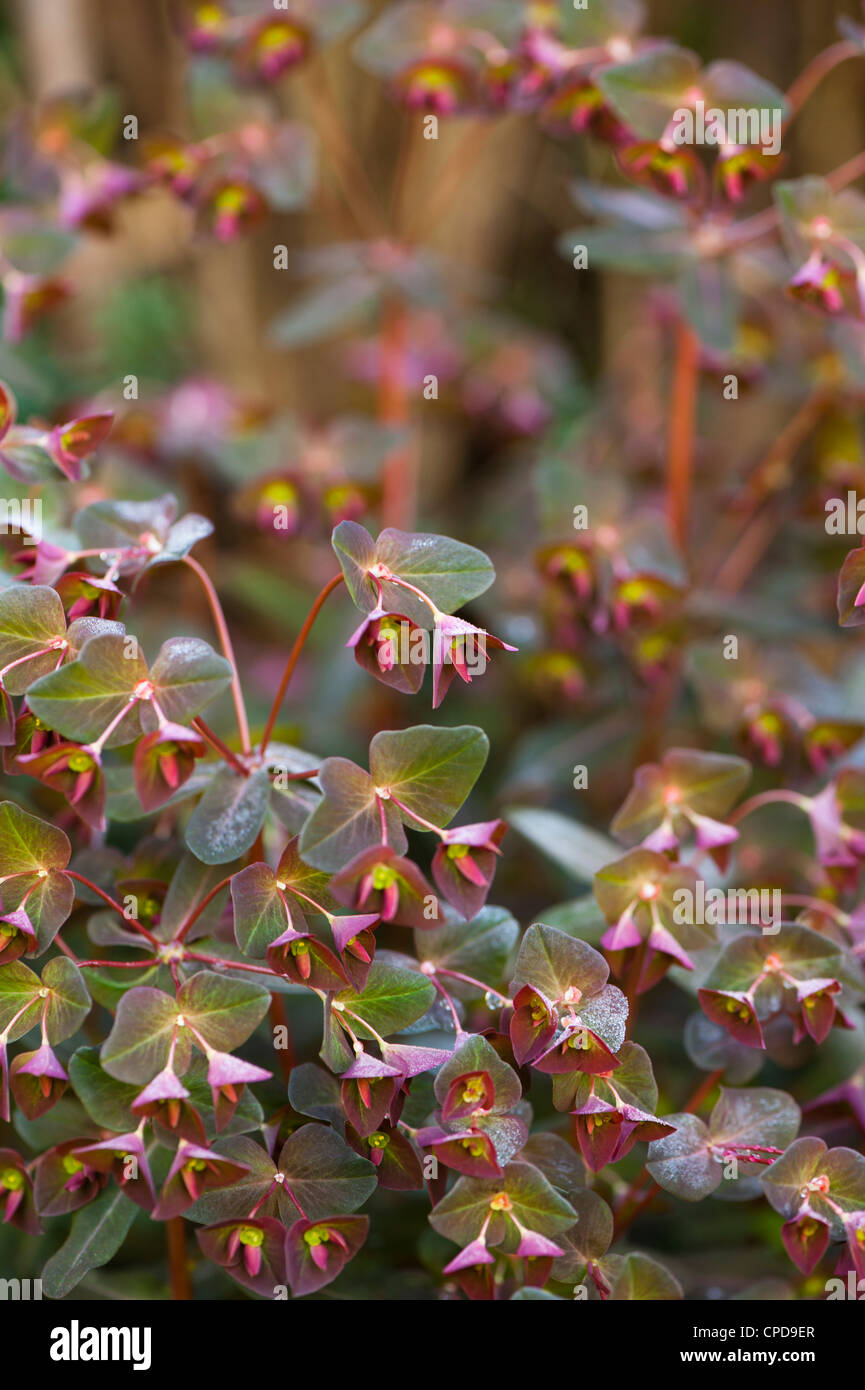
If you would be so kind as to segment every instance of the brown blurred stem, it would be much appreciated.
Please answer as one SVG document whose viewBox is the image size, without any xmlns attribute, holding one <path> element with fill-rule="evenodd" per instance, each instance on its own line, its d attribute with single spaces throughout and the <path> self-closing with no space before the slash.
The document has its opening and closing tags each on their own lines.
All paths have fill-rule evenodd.
<svg viewBox="0 0 865 1390">
<path fill-rule="evenodd" d="M 166 1223 L 166 1232 L 172 1297 L 174 1301 L 190 1301 L 192 1297 L 191 1285 L 186 1250 L 186 1231 L 183 1217 L 170 1218 Z"/>
<path fill-rule="evenodd" d="M 753 471 L 747 485 L 754 501 L 750 513 L 743 524 L 737 541 L 716 573 L 714 586 L 717 591 L 730 595 L 738 593 L 759 563 L 780 528 L 775 496 L 783 480 L 779 479 L 780 470 L 784 469 L 810 434 L 826 409 L 829 398 L 825 392 L 820 391 L 808 398 L 781 431 Z"/>
<path fill-rule="evenodd" d="M 317 131 L 327 152 L 329 164 L 335 175 L 345 203 L 362 235 L 366 237 L 380 237 L 386 233 L 386 220 L 376 193 L 366 174 L 363 161 L 353 147 L 338 113 L 324 61 L 319 61 L 314 73 L 310 73 L 305 84 L 305 93 Z"/>
<path fill-rule="evenodd" d="M 443 171 L 433 185 L 429 197 L 421 202 L 418 213 L 409 223 L 405 239 L 412 242 L 423 233 L 429 234 L 447 214 L 452 209 L 459 204 L 458 193 L 466 184 L 481 151 L 495 129 L 494 121 L 471 120 L 471 122 L 453 152 L 449 154 Z"/>
<path fill-rule="evenodd" d="M 290 1079 L 291 1073 L 296 1061 L 291 1029 L 284 995 L 274 992 L 271 997 L 271 1001 L 269 1013 L 272 1028 L 281 1027 L 286 1029 L 287 1048 L 277 1049 L 281 1071 L 286 1082 Z"/>
<path fill-rule="evenodd" d="M 341 573 L 332 578 L 319 593 L 311 608 L 289 655 L 268 719 L 261 741 L 261 754 L 265 755 L 282 702 L 301 652 L 317 616 L 328 596 L 343 582 L 344 577 Z"/>
<path fill-rule="evenodd" d="M 825 49 L 810 61 L 791 85 L 786 94 L 786 98 L 791 113 L 784 127 L 788 127 L 804 104 L 827 75 L 841 63 L 852 57 L 861 56 L 862 51 L 858 45 L 849 40 L 841 40 Z"/>
<path fill-rule="evenodd" d="M 409 417 L 405 367 L 408 350 L 408 335 L 409 321 L 406 307 L 401 301 L 393 299 L 385 305 L 381 327 L 378 416 L 381 424 L 398 429 L 407 429 Z M 382 477 L 382 520 L 385 526 L 406 530 L 411 528 L 415 515 L 417 482 L 415 447 L 411 443 L 398 445 L 384 461 Z"/>
<path fill-rule="evenodd" d="M 673 535 L 683 552 L 687 550 L 691 504 L 695 425 L 696 417 L 699 355 L 697 338 L 687 323 L 681 320 L 677 323 L 668 441 L 667 488 L 668 515 Z"/>
</svg>

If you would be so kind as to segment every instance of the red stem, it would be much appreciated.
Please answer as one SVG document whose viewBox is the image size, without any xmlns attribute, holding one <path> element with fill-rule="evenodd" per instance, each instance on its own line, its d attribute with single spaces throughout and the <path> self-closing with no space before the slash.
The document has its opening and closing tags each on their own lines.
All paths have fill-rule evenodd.
<svg viewBox="0 0 865 1390">
<path fill-rule="evenodd" d="M 81 883 L 86 886 L 116 911 L 126 921 L 136 929 L 157 949 L 161 944 L 155 936 L 135 918 L 129 916 L 121 904 L 105 892 L 97 885 L 87 878 L 74 871 L 67 869 L 63 871 L 68 877 Z"/>
<path fill-rule="evenodd" d="M 213 584 L 205 569 L 191 556 L 185 556 L 183 562 L 197 574 L 206 594 L 224 655 L 232 668 L 232 693 L 242 748 L 245 753 L 249 753 L 251 749 L 247 716 L 232 642 L 220 600 Z"/>
<path fill-rule="evenodd" d="M 186 958 L 220 966 L 226 969 L 265 974 L 275 978 L 278 973 L 267 967 L 238 962 L 224 957 L 216 957 L 188 950 L 185 954 Z"/>
<path fill-rule="evenodd" d="M 174 1301 L 190 1301 L 192 1297 L 191 1284 L 186 1249 L 186 1231 L 183 1217 L 170 1218 L 166 1223 L 166 1232 L 172 1297 Z"/>
<path fill-rule="evenodd" d="M 205 722 L 199 715 L 191 720 L 191 725 L 220 756 L 230 766 L 237 772 L 245 776 L 249 776 L 249 769 L 244 766 L 233 752 Z"/>
<path fill-rule="evenodd" d="M 261 754 L 265 753 L 269 744 L 281 704 L 288 687 L 300 654 L 318 614 L 327 598 L 345 579 L 341 573 L 332 578 L 319 593 L 312 606 L 290 653 L 266 724 L 261 743 Z"/>
<path fill-rule="evenodd" d="M 232 876 L 228 876 L 209 891 L 184 922 L 173 940 L 179 942 L 183 941 L 189 930 L 212 900 L 226 887 L 230 885 Z"/>
<path fill-rule="evenodd" d="M 699 1085 L 683 1108 L 683 1113 L 696 1113 L 702 1103 L 718 1084 L 723 1076 L 724 1069 L 720 1068 L 708 1074 Z"/>
</svg>

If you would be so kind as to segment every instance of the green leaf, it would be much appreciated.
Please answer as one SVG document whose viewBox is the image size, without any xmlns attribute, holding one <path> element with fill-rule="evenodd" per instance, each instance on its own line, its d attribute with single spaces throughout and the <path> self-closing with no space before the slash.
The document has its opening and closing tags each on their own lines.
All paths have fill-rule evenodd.
<svg viewBox="0 0 865 1390">
<path fill-rule="evenodd" d="M 611 825 L 612 832 L 626 844 L 637 844 L 672 815 L 679 816 L 679 807 L 715 819 L 724 819 L 750 780 L 751 766 L 745 759 L 693 749 L 673 748 L 664 754 L 659 764 L 646 764 L 637 769 L 632 789 Z M 678 793 L 677 800 L 671 807 L 668 798 L 672 788 Z"/>
<path fill-rule="evenodd" d="M 424 1015 L 434 1001 L 436 993 L 433 984 L 417 971 L 375 958 L 364 991 L 345 990 L 335 996 L 334 1007 L 338 1013 L 340 1006 L 352 1012 L 351 1027 L 362 1038 L 370 1038 L 374 1035 L 357 1020 L 362 1020 L 378 1033 L 385 1036 L 399 1033 Z"/>
<path fill-rule="evenodd" d="M 20 961 L 16 960 L 0 968 L 0 1033 L 9 1028 L 8 1041 L 17 1041 L 39 1023 L 43 1001 L 40 997 L 41 982 L 38 976 Z M 13 1025 L 12 1020 L 21 1014 Z"/>
<path fill-rule="evenodd" d="M 382 565 L 396 578 L 403 579 L 423 592 L 440 612 L 451 613 L 488 589 L 496 575 L 489 558 L 475 548 L 439 535 L 404 532 L 392 529 L 383 530 L 376 542 L 357 522 L 345 521 L 334 529 L 333 548 L 342 567 L 348 590 L 354 602 L 362 611 L 371 612 L 378 604 L 381 584 L 381 604 L 387 611 L 401 614 L 425 629 L 433 625 L 431 607 L 409 591 L 386 577 L 375 582 L 368 573 L 374 565 Z"/>
<path fill-rule="evenodd" d="M 612 1212 L 606 1202 L 596 1193 L 588 1188 L 569 1193 L 569 1200 L 576 1213 L 576 1223 L 567 1231 L 558 1235 L 556 1239 L 565 1253 L 553 1261 L 552 1278 L 565 1283 L 575 1282 L 581 1278 L 589 1261 L 596 1262 L 605 1254 L 613 1239 L 614 1225 Z"/>
<path fill-rule="evenodd" d="M 609 968 L 604 958 L 588 944 L 544 924 L 533 924 L 528 928 L 521 942 L 514 971 L 514 984 L 530 984 L 553 1002 L 561 1000 L 570 988 L 577 987 L 585 995 L 595 994 L 603 988 L 608 979 Z"/>
<path fill-rule="evenodd" d="M 79 1028 L 90 1011 L 91 1000 L 81 972 L 73 962 L 64 956 L 58 956 L 48 962 L 42 973 L 42 986 L 50 990 L 46 1007 L 45 1024 L 48 1041 L 54 1045 L 73 1035 Z"/>
<path fill-rule="evenodd" d="M 26 275 L 51 275 L 74 248 L 77 238 L 73 233 L 60 227 L 52 221 L 39 219 L 28 210 L 16 208 L 6 208 L 0 220 L 0 251 L 16 270 Z"/>
<path fill-rule="evenodd" d="M 521 834 L 576 881 L 590 883 L 596 873 L 618 855 L 619 851 L 614 842 L 598 832 L 556 812 L 531 808 L 514 807 L 506 810 L 504 814 L 510 826 Z"/>
<path fill-rule="evenodd" d="M 28 706 L 48 727 L 77 742 L 91 742 L 96 740 L 129 703 L 136 685 L 148 677 L 147 666 L 135 640 L 113 633 L 104 633 L 86 642 L 78 658 L 37 681 L 28 691 Z M 140 703 L 134 703 L 107 740 L 106 747 L 116 747 L 133 741 L 141 732 Z"/>
<path fill-rule="evenodd" d="M 276 1215 L 277 1209 L 274 1180 L 277 1170 L 272 1159 L 265 1149 L 248 1137 L 242 1135 L 227 1138 L 219 1137 L 213 1146 L 219 1153 L 246 1165 L 249 1170 L 228 1187 L 205 1193 L 185 1214 L 189 1219 L 207 1224 L 246 1215 L 259 1204 L 258 1211 L 259 1216 Z"/>
<path fill-rule="evenodd" d="M 509 962 L 520 933 L 519 925 L 510 913 L 504 909 L 487 904 L 472 921 L 465 922 L 449 907 L 443 911 L 441 925 L 415 932 L 415 947 L 419 959 L 431 962 L 439 968 L 453 971 L 480 979 L 494 989 L 502 987 Z M 472 998 L 483 992 L 477 987 L 459 980 L 448 978 L 448 991 L 460 998 Z"/>
<path fill-rule="evenodd" d="M 227 866 L 206 866 L 192 854 L 184 852 L 172 877 L 155 934 L 164 940 L 171 940 L 185 921 L 219 882 L 228 876 Z M 207 934 L 208 929 L 215 928 L 222 914 L 226 901 L 225 896 L 221 893 L 216 895 L 196 920 L 191 932 L 192 939 Z"/>
<path fill-rule="evenodd" d="M 725 990 L 748 990 L 753 982 L 764 970 L 766 958 L 772 954 L 782 961 L 785 972 L 799 980 L 820 979 L 835 979 L 861 989 L 862 980 L 858 964 L 848 959 L 840 945 L 810 928 L 796 924 L 788 924 L 776 935 L 741 935 L 728 944 L 705 980 L 705 988 Z M 766 989 L 773 988 L 771 976 L 766 982 Z"/>
<path fill-rule="evenodd" d="M 245 955 L 256 958 L 265 958 L 268 946 L 287 929 L 288 922 L 285 905 L 278 892 L 276 875 L 266 863 L 254 863 L 233 876 L 231 882 L 231 895 L 234 911 L 234 928 L 237 944 Z"/>
<path fill-rule="evenodd" d="M 617 1054 L 620 1065 L 612 1075 L 605 1078 L 605 1082 L 624 1103 L 632 1105 L 650 1114 L 654 1114 L 658 1101 L 658 1090 L 650 1057 L 643 1047 L 631 1041 L 624 1041 Z"/>
<path fill-rule="evenodd" d="M 248 980 L 235 979 L 208 971 L 200 971 L 185 982 L 178 993 L 177 1008 L 184 1018 L 215 1049 L 228 1052 L 245 1042 L 267 1012 L 270 1000 L 270 993 L 264 986 Z"/>
<path fill-rule="evenodd" d="M 684 1293 L 677 1279 L 662 1265 L 647 1255 L 637 1252 L 630 1252 L 624 1259 L 609 1295 L 610 1301 L 670 1301 L 684 1299 Z"/>
<path fill-rule="evenodd" d="M 150 671 L 150 678 L 155 688 L 155 697 L 168 721 L 185 724 L 231 684 L 232 668 L 228 661 L 215 653 L 208 643 L 196 638 L 179 637 L 170 639 L 163 644 Z M 156 727 L 155 714 L 150 710 L 145 713 L 146 721 Z"/>
<path fill-rule="evenodd" d="M 675 227 L 645 228 L 638 226 L 599 226 L 585 225 L 570 229 L 557 237 L 557 250 L 567 261 L 573 262 L 578 247 L 585 247 L 589 266 L 638 275 L 653 275 L 663 279 L 684 271 L 694 258 L 694 243 L 686 230 Z"/>
<path fill-rule="evenodd" d="M 251 848 L 264 822 L 270 798 L 270 783 L 266 769 L 257 769 L 246 777 L 223 765 L 214 776 L 186 827 L 186 842 L 195 855 L 206 865 L 225 864 L 241 857 Z"/>
<path fill-rule="evenodd" d="M 571 5 L 559 6 L 556 24 L 557 34 L 568 47 L 583 48 L 604 46 L 613 38 L 637 38 L 645 25 L 645 7 L 641 0 L 594 0 L 582 9 Z"/>
<path fill-rule="evenodd" d="M 181 518 L 170 527 L 160 551 L 151 557 L 145 569 L 182 560 L 200 540 L 205 539 L 213 533 L 213 524 L 205 517 L 195 513 L 189 513 Z"/>
<path fill-rule="evenodd" d="M 107 1264 L 121 1247 L 137 1211 L 136 1205 L 117 1187 L 111 1186 L 93 1202 L 74 1214 L 69 1235 L 60 1250 L 47 1261 L 42 1273 L 43 1289 L 48 1298 L 59 1299 L 66 1297 L 89 1271 Z"/>
<path fill-rule="evenodd" d="M 293 1108 L 301 1114 L 337 1125 L 343 1124 L 345 1117 L 341 1102 L 340 1084 L 337 1078 L 315 1063 L 302 1063 L 292 1069 L 289 1081 L 289 1101 Z"/>
<path fill-rule="evenodd" d="M 744 1148 L 755 1145 L 784 1149 L 793 1141 L 802 1118 L 798 1106 L 785 1092 L 769 1088 L 754 1087 L 744 1089 L 724 1088 L 707 1125 L 696 1116 L 689 1114 L 665 1115 L 664 1122 L 676 1126 L 675 1132 L 649 1144 L 648 1171 L 660 1186 L 687 1201 L 699 1201 L 719 1187 L 725 1174 L 720 1157 L 727 1148 Z M 740 1170 L 751 1166 L 742 1162 Z"/>
<path fill-rule="evenodd" d="M 287 311 L 278 318 L 271 327 L 271 336 L 274 343 L 281 347 L 293 348 L 302 347 L 362 322 L 375 308 L 379 298 L 377 285 L 371 277 L 359 275 L 352 278 L 344 277 L 337 282 L 311 288 L 297 297 Z"/>
<path fill-rule="evenodd" d="M 695 1115 L 680 1113 L 664 1115 L 664 1122 L 675 1126 L 675 1132 L 650 1143 L 647 1170 L 658 1185 L 686 1201 L 700 1201 L 720 1185 L 723 1175 L 721 1165 L 709 1151 L 710 1137 L 707 1125 Z"/>
<path fill-rule="evenodd" d="M 609 65 L 598 74 L 598 86 L 623 122 L 644 140 L 660 140 L 674 111 L 690 105 L 685 99 L 689 90 L 697 87 L 700 74 L 700 62 L 694 53 L 672 44 L 659 44 L 625 63 Z"/>
<path fill-rule="evenodd" d="M 809 1202 L 813 1209 L 831 1224 L 833 1240 L 843 1240 L 845 1236 L 842 1220 L 834 1207 L 846 1212 L 865 1210 L 865 1157 L 857 1151 L 844 1147 L 829 1149 L 824 1141 L 815 1136 L 806 1136 L 793 1142 L 762 1176 L 761 1180 L 766 1195 L 773 1208 L 788 1220 L 795 1216 L 801 1205 L 801 1192 L 815 1177 L 824 1176 L 830 1181 L 827 1193 L 812 1189 L 809 1194 Z"/>
<path fill-rule="evenodd" d="M 408 812 L 407 824 L 417 826 L 414 816 L 439 825 L 446 826 L 460 808 L 480 775 L 489 753 L 489 741 L 482 730 L 474 726 L 461 726 L 450 730 L 422 724 L 403 731 L 377 733 L 370 746 L 370 772 L 375 788 L 385 788 Z"/>
<path fill-rule="evenodd" d="M 28 657 L 22 664 L 6 672 L 2 684 L 11 695 L 22 695 L 34 681 L 55 668 L 62 653 L 55 648 L 40 656 L 33 655 L 66 635 L 66 619 L 62 601 L 54 589 L 48 586 L 12 585 L 0 593 L 0 668 Z"/>
<path fill-rule="evenodd" d="M 476 548 L 440 535 L 405 532 L 388 528 L 379 535 L 376 545 L 376 562 L 387 566 L 392 573 L 421 589 L 442 612 L 450 613 L 484 593 L 495 580 L 495 571 L 487 556 Z M 404 611 L 398 606 L 396 611 Z"/>
<path fill-rule="evenodd" d="M 364 850 L 381 843 L 381 825 L 373 778 L 352 762 L 343 757 L 327 758 L 320 768 L 319 781 L 325 795 L 304 826 L 298 845 L 303 858 L 318 869 L 329 871 L 338 870 Z M 388 842 L 397 854 L 403 854 L 408 846 L 398 810 L 390 803 L 384 803 L 384 811 Z"/>
<path fill-rule="evenodd" d="M 68 838 L 62 830 L 22 810 L 12 802 L 0 802 L 0 876 L 38 871 L 42 869 L 63 870 L 68 864 L 72 853 Z"/>
<path fill-rule="evenodd" d="M 291 1220 L 304 1213 L 312 1222 L 333 1215 L 348 1214 L 361 1206 L 378 1186 L 374 1165 L 354 1152 L 329 1126 L 310 1122 L 291 1134 L 280 1152 L 279 1169 L 285 1176 L 284 1202 L 289 1205 Z M 295 1205 L 292 1201 L 292 1194 L 298 1199 Z"/>
<path fill-rule="evenodd" d="M 722 357 L 732 357 L 735 351 L 741 306 L 737 287 L 726 265 L 718 259 L 707 261 L 692 261 L 684 267 L 678 281 L 678 293 L 684 316 L 703 346 Z"/>
<path fill-rule="evenodd" d="M 865 247 L 865 196 L 853 189 L 835 191 L 826 179 L 818 176 L 809 176 L 798 179 L 777 181 L 772 190 L 781 222 L 781 230 L 788 248 L 795 259 L 804 260 L 813 247 L 812 227 L 816 219 L 826 218 L 831 224 L 834 235 L 849 240 L 860 247 Z M 832 246 L 830 242 L 824 246 L 827 254 L 832 256 Z M 848 265 L 847 258 L 843 257 L 843 263 Z"/>
<path fill-rule="evenodd" d="M 105 499 L 91 504 L 77 513 L 74 522 L 75 529 L 83 548 L 105 551 L 145 547 L 153 553 L 164 543 L 177 512 L 177 500 L 172 494 L 165 494 L 153 500 L 138 501 Z"/>
<path fill-rule="evenodd" d="M 145 1085 L 167 1064 L 179 1010 L 175 1000 L 163 992 L 150 986 L 137 986 L 128 991 L 119 1001 L 113 1026 L 101 1049 L 100 1057 L 103 1068 L 116 1079 Z M 177 1032 L 177 1047 L 175 1053 L 175 1068 L 180 1075 L 189 1063 L 190 1041 L 184 1029 Z"/>
<path fill-rule="evenodd" d="M 496 1195 L 504 1191 L 510 1199 L 514 1217 L 526 1228 L 551 1237 L 570 1228 L 576 1220 L 576 1211 L 548 1182 L 540 1171 L 528 1163 L 516 1162 L 508 1165 L 501 1177 L 486 1179 L 462 1177 L 437 1205 L 429 1216 L 430 1223 L 436 1231 L 463 1246 L 476 1239 L 491 1212 L 490 1203 Z M 507 1239 L 511 1244 L 516 1234 L 514 1228 L 507 1225 L 506 1214 L 494 1211 L 488 1228 L 487 1241 L 490 1246 L 497 1246 Z"/>
<path fill-rule="evenodd" d="M 720 1097 L 710 1116 L 709 1127 L 713 1143 L 723 1145 L 745 1145 L 754 1144 L 785 1149 L 795 1138 L 801 1122 L 801 1113 L 795 1101 L 784 1091 L 766 1087 L 738 1088 L 722 1088 Z"/>
<path fill-rule="evenodd" d="M 69 1077 L 76 1094 L 90 1117 L 102 1128 L 114 1130 L 119 1133 L 129 1132 L 137 1122 L 130 1107 L 132 1102 L 141 1090 L 140 1085 L 120 1081 L 108 1074 L 99 1064 L 99 1050 L 94 1047 L 79 1048 L 68 1062 Z"/>
</svg>

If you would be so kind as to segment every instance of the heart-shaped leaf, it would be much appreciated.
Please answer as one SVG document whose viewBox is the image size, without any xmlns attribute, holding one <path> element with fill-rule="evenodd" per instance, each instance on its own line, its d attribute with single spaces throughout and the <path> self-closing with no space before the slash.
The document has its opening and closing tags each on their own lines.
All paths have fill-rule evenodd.
<svg viewBox="0 0 865 1390">
<path fill-rule="evenodd" d="M 360 853 L 382 842 L 382 825 L 373 778 L 355 764 L 341 757 L 327 758 L 320 768 L 319 779 L 324 797 L 304 826 L 299 843 L 300 853 L 310 864 L 322 870 L 334 871 L 343 867 Z M 383 811 L 388 842 L 400 856 L 408 848 L 398 809 L 391 803 L 385 802 Z"/>
<path fill-rule="evenodd" d="M 73 962 L 64 956 L 57 956 L 48 962 L 42 973 L 42 986 L 50 991 L 46 1001 L 45 1014 L 45 1029 L 48 1040 L 52 1045 L 60 1042 L 75 1033 L 89 1013 L 91 1006 L 91 1000 L 81 972 Z"/>
<path fill-rule="evenodd" d="M 284 933 L 288 924 L 285 906 L 277 888 L 277 877 L 267 864 L 255 863 L 235 874 L 231 881 L 231 894 L 234 911 L 234 930 L 238 945 L 246 956 L 263 958 L 272 942 Z"/>
<path fill-rule="evenodd" d="M 174 1061 L 176 1071 L 180 1074 L 188 1067 L 191 1043 L 185 1029 L 177 1029 L 178 1007 L 174 999 L 158 989 L 148 986 L 139 986 L 129 990 L 119 1001 L 114 1024 L 100 1051 L 101 1064 L 110 1075 L 123 1081 L 145 1084 L 166 1066 L 175 1034 L 177 1039 Z"/>
<path fill-rule="evenodd" d="M 428 979 L 417 971 L 376 958 L 373 963 L 364 991 L 344 990 L 335 997 L 334 1009 L 350 1012 L 352 1029 L 362 1038 L 374 1038 L 371 1029 L 384 1036 L 399 1033 L 424 1015 L 435 999 L 435 989 Z"/>
<path fill-rule="evenodd" d="M 245 1042 L 266 1013 L 270 1000 L 269 991 L 262 985 L 246 979 L 237 979 L 207 971 L 200 971 L 185 982 L 178 993 L 177 1006 L 184 1019 L 212 1048 L 228 1052 Z"/>
<path fill-rule="evenodd" d="M 285 1177 L 283 1219 L 290 1220 L 304 1212 L 312 1222 L 333 1214 L 346 1214 L 354 1211 L 363 1204 L 376 1188 L 377 1182 L 373 1164 L 355 1153 L 335 1131 L 326 1125 L 310 1123 L 293 1132 L 283 1146 L 279 1158 L 279 1170 Z"/>
<path fill-rule="evenodd" d="M 563 999 L 569 989 L 576 988 L 584 995 L 596 994 L 607 983 L 609 968 L 602 955 L 586 943 L 575 939 L 560 930 L 541 924 L 532 924 L 525 933 L 520 946 L 514 972 L 515 985 L 531 985 L 553 1002 Z"/>
<path fill-rule="evenodd" d="M 3 675 L 2 684 L 11 695 L 22 695 L 37 678 L 50 673 L 58 664 L 63 651 L 56 645 L 66 637 L 66 619 L 61 599 L 53 588 L 40 585 L 13 585 L 0 592 L 0 668 L 12 667 Z M 35 655 L 46 648 L 52 648 L 42 655 Z"/>
<path fill-rule="evenodd" d="M 208 643 L 196 638 L 180 637 L 170 639 L 163 644 L 150 670 L 150 679 L 155 687 L 154 695 L 163 713 L 169 722 L 185 724 L 231 684 L 232 669 L 228 661 L 215 653 Z M 154 712 L 149 710 L 142 721 L 156 728 Z"/>
<path fill-rule="evenodd" d="M 493 989 L 501 988 L 509 962 L 520 933 L 519 924 L 505 909 L 488 905 L 474 918 L 466 923 L 449 908 L 444 908 L 442 924 L 415 933 L 415 947 L 420 959 L 431 962 L 438 968 L 463 974 L 483 981 Z M 448 991 L 460 998 L 474 997 L 483 992 L 479 987 L 448 977 Z"/>
<path fill-rule="evenodd" d="M 429 628 L 433 621 L 431 608 L 410 591 L 389 579 L 387 574 L 406 581 L 426 594 L 440 612 L 451 613 L 488 589 L 496 576 L 491 563 L 480 550 L 442 536 L 385 529 L 376 541 L 356 522 L 344 521 L 333 532 L 333 547 L 342 567 L 351 597 L 362 611 L 370 612 L 380 604 L 387 611 L 401 614 L 420 626 Z M 374 566 L 384 566 L 384 577 L 376 581 L 369 573 Z"/>
<path fill-rule="evenodd" d="M 84 645 L 78 658 L 43 677 L 28 689 L 28 704 L 33 713 L 50 728 L 77 742 L 91 742 L 97 739 L 126 707 L 130 706 L 106 742 L 107 747 L 119 746 L 135 739 L 141 731 L 140 704 L 132 701 L 136 686 L 148 677 L 147 667 L 136 641 L 114 633 L 107 633 L 92 638 Z"/>
<path fill-rule="evenodd" d="M 370 772 L 375 788 L 385 789 L 407 814 L 407 824 L 417 826 L 414 816 L 441 826 L 447 825 L 460 808 L 480 775 L 489 753 L 489 742 L 482 730 L 474 726 L 461 726 L 450 730 L 423 724 L 403 731 L 377 733 L 370 746 Z"/>
<path fill-rule="evenodd" d="M 505 1193 L 515 1218 L 526 1229 L 551 1237 L 570 1228 L 578 1218 L 575 1210 L 547 1181 L 541 1172 L 529 1164 L 515 1161 L 509 1165 L 501 1177 L 486 1179 L 461 1177 L 430 1214 L 429 1221 L 436 1231 L 464 1247 L 477 1238 L 487 1219 L 491 1217 L 486 1242 L 492 1247 L 501 1244 L 509 1234 L 505 1213 L 490 1204 Z"/>
</svg>

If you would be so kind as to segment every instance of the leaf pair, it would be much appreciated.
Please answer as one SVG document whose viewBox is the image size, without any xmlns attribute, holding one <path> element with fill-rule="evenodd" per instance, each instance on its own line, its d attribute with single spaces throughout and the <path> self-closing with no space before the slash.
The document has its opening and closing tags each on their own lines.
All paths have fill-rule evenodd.
<svg viewBox="0 0 865 1390">
<path fill-rule="evenodd" d="M 385 831 L 388 845 L 399 854 L 404 854 L 408 844 L 403 827 L 422 829 L 447 825 L 465 801 L 486 761 L 489 745 L 484 731 L 469 725 L 446 730 L 423 724 L 404 731 L 387 731 L 376 734 L 369 747 L 369 774 L 345 758 L 328 758 L 318 773 L 324 797 L 303 828 L 299 847 L 303 858 L 318 869 L 336 871 L 360 853 L 382 843 Z"/>
</svg>

